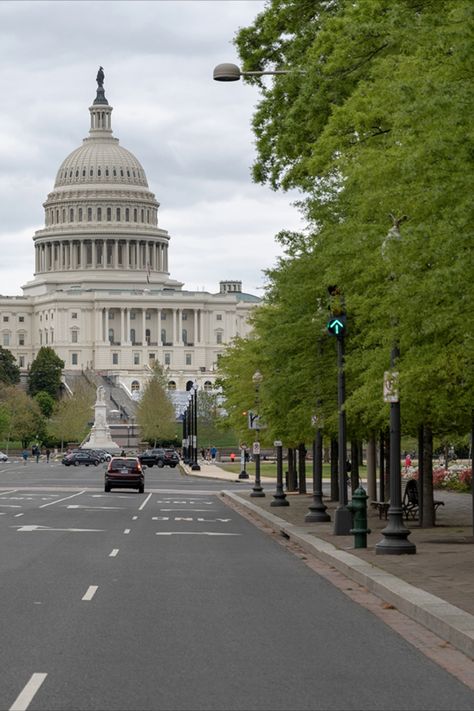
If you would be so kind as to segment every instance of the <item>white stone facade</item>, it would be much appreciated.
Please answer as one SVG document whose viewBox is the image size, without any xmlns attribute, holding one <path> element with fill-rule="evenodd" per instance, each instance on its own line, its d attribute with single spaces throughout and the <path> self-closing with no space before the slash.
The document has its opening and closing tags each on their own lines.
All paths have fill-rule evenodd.
<svg viewBox="0 0 474 711">
<path fill-rule="evenodd" d="M 34 279 L 22 287 L 24 295 L 15 297 L 0 296 L 0 345 L 12 351 L 22 372 L 26 372 L 41 346 L 50 345 L 64 361 L 67 372 L 91 369 L 113 377 L 130 393 L 138 393 L 151 372 L 150 367 L 157 361 L 164 367 L 171 389 L 185 390 L 189 380 L 207 388 L 213 384 L 218 356 L 234 336 L 248 334 L 248 314 L 260 300 L 256 296 L 242 293 L 240 281 L 222 281 L 217 294 L 182 290 L 183 284 L 170 278 L 168 262 L 169 234 L 157 224 L 159 204 L 149 190 L 145 173 L 137 159 L 112 136 L 111 121 L 112 108 L 99 88 L 94 104 L 90 107 L 91 127 L 84 144 L 69 155 L 59 169 L 54 186 L 45 203 L 45 227 L 34 234 L 35 270 Z"/>
</svg>

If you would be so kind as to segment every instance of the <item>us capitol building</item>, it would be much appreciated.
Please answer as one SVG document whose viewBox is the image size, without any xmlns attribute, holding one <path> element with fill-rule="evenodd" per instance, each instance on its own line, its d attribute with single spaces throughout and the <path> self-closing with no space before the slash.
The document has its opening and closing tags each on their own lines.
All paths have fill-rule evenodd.
<svg viewBox="0 0 474 711">
<path fill-rule="evenodd" d="M 22 287 L 24 296 L 0 297 L 1 345 L 13 353 L 21 370 L 25 374 L 41 346 L 51 346 L 64 361 L 66 373 L 87 371 L 106 376 L 136 399 L 158 361 L 163 367 L 170 390 L 185 391 L 192 380 L 205 389 L 212 388 L 217 357 L 234 336 L 248 334 L 247 319 L 250 311 L 260 300 L 255 296 L 241 292 L 241 281 L 221 281 L 219 293 L 183 290 L 183 284 L 170 277 L 168 260 L 169 234 L 158 223 L 159 204 L 149 188 L 143 167 L 133 154 L 121 146 L 112 133 L 112 107 L 105 98 L 102 67 L 97 76 L 97 95 L 91 107 L 89 137 L 60 164 L 53 189 L 44 202 L 45 226 L 34 234 L 35 264 L 34 278 Z"/>
</svg>

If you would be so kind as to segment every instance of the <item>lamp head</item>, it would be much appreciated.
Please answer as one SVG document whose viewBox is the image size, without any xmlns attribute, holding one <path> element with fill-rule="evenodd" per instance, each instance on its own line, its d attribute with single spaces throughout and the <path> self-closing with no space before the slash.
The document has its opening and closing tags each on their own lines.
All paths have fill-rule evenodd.
<svg viewBox="0 0 474 711">
<path fill-rule="evenodd" d="M 241 72 L 238 66 L 234 64 L 230 63 L 221 63 L 214 68 L 213 73 L 213 79 L 217 81 L 227 82 L 232 81 L 238 81 L 241 77 Z"/>
</svg>

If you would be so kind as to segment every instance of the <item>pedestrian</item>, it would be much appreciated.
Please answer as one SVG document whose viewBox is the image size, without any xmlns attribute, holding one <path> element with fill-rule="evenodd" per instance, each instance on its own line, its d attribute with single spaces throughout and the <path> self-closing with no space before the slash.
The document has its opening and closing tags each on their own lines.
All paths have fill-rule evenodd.
<svg viewBox="0 0 474 711">
<path fill-rule="evenodd" d="M 36 463 L 39 463 L 40 453 L 40 447 L 36 445 L 35 447 L 35 451 Z"/>
<path fill-rule="evenodd" d="M 411 466 L 412 462 L 411 457 L 409 453 L 408 452 L 405 458 L 405 471 L 407 472 L 408 470 Z"/>
<path fill-rule="evenodd" d="M 231 452 L 233 453 L 230 453 L 230 457 L 231 463 L 234 463 L 235 459 L 235 453 Z"/>
<path fill-rule="evenodd" d="M 122 457 L 126 457 L 126 453 L 124 449 L 122 449 L 121 454 L 120 456 Z"/>
<path fill-rule="evenodd" d="M 49 448 L 46 448 L 46 460 L 48 464 L 50 460 L 50 455 L 51 453 Z"/>
<path fill-rule="evenodd" d="M 217 454 L 217 450 L 216 447 L 212 446 L 210 450 L 211 458 L 211 462 L 214 463 L 215 463 L 216 458 Z"/>
<path fill-rule="evenodd" d="M 22 458 L 25 466 L 27 463 L 29 453 L 27 449 L 25 447 L 22 452 Z"/>
<path fill-rule="evenodd" d="M 206 461 L 210 461 L 211 456 L 210 454 L 210 450 L 208 447 L 206 450 L 206 457 L 205 455 Z"/>
<path fill-rule="evenodd" d="M 201 451 L 201 457 L 204 461 L 206 458 L 206 452 L 204 448 L 202 448 Z"/>
</svg>

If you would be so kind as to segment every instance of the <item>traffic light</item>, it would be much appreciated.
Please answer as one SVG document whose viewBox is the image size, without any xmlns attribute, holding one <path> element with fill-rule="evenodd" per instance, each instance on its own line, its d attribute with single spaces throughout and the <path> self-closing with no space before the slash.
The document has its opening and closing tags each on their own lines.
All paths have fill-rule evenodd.
<svg viewBox="0 0 474 711">
<path fill-rule="evenodd" d="M 346 314 L 340 314 L 338 315 L 331 315 L 327 323 L 327 332 L 331 335 L 333 335 L 341 339 L 345 333 L 346 329 Z"/>
</svg>

